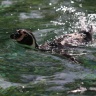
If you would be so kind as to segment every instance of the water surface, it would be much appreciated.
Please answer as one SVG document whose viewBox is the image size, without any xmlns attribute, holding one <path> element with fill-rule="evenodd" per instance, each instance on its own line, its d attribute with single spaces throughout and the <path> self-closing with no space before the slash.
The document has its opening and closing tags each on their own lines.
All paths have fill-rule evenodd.
<svg viewBox="0 0 96 96">
<path fill-rule="evenodd" d="M 9 96 L 15 95 L 18 96 L 95 96 L 96 94 L 96 45 L 95 43 L 90 46 L 82 48 L 79 49 L 79 53 L 82 52 L 88 53 L 86 55 L 80 56 L 78 58 L 81 63 L 79 64 L 72 62 L 64 57 L 62 57 L 49 53 L 45 53 L 37 51 L 32 49 L 28 49 L 21 46 L 14 41 L 13 42 L 10 38 L 10 34 L 20 28 L 27 29 L 32 31 L 36 38 L 38 43 L 41 44 L 48 40 L 49 41 L 50 41 L 56 37 L 54 36 L 58 36 L 63 34 L 75 32 L 81 29 L 86 29 L 91 25 L 93 26 L 94 34 L 94 39 L 96 36 L 95 37 L 96 27 L 96 6 L 95 8 L 96 1 L 88 0 L 14 0 L 0 0 L 0 85 L 1 89 L 0 92 L 1 96 L 5 96 L 6 94 Z"/>
</svg>

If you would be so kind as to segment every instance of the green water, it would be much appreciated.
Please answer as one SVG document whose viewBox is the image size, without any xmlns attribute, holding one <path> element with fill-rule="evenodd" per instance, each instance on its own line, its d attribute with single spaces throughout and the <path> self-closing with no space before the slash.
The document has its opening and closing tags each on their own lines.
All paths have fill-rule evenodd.
<svg viewBox="0 0 96 96">
<path fill-rule="evenodd" d="M 96 29 L 96 16 L 95 11 L 96 13 L 96 6 L 95 8 L 96 1 L 90 0 L 72 0 L 74 1 L 68 0 L 0 0 L 0 96 L 96 96 L 96 49 L 96 44 L 93 44 L 93 46 L 79 49 L 79 53 L 83 51 L 84 52 L 88 54 L 88 55 L 79 56 L 78 59 L 81 63 L 79 64 L 74 63 L 64 57 L 60 57 L 60 56 L 49 53 L 45 53 L 32 49 L 28 49 L 21 46 L 14 41 L 13 42 L 10 38 L 10 34 L 20 28 L 27 29 L 32 31 L 36 38 L 38 43 L 41 44 L 48 40 L 50 41 L 56 37 L 65 33 L 70 33 L 74 31 L 78 30 L 83 27 L 87 27 L 88 26 L 93 25 L 94 29 L 94 37 L 96 37 L 95 35 Z M 75 90 L 80 89 L 80 91 L 75 92 L 77 91 Z"/>
</svg>

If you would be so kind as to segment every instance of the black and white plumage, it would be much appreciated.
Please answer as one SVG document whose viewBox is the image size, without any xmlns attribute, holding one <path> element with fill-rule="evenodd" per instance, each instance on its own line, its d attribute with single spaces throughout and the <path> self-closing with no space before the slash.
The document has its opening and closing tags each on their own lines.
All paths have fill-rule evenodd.
<svg viewBox="0 0 96 96">
<path fill-rule="evenodd" d="M 38 48 L 38 43 L 37 45 L 36 39 L 32 33 L 32 32 L 29 31 L 24 29 L 21 29 L 17 30 L 14 34 L 13 32 L 10 36 L 11 39 L 15 39 L 18 43 L 26 45 L 31 46 L 35 48 Z"/>
<path fill-rule="evenodd" d="M 89 44 L 87 43 L 92 42 L 93 29 L 91 25 L 91 27 L 89 31 L 83 30 L 77 33 L 73 33 L 60 36 L 61 37 L 56 38 L 52 41 L 48 42 L 43 43 L 45 44 L 38 45 L 35 37 L 32 32 L 29 31 L 24 29 L 20 29 L 18 30 L 14 33 L 10 35 L 11 40 L 12 39 L 15 39 L 18 43 L 26 45 L 31 46 L 38 49 L 38 50 L 45 51 L 52 51 L 50 52 L 54 51 L 59 54 L 61 54 L 67 57 L 72 59 L 73 61 L 73 57 L 69 55 L 70 54 L 65 52 L 66 48 L 68 51 L 68 48 L 76 47 L 80 47 L 78 46 Z"/>
</svg>

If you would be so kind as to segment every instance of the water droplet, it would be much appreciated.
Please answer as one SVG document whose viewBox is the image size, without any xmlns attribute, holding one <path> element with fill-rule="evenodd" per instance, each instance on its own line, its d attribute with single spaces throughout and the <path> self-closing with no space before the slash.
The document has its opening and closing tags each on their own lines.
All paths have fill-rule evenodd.
<svg viewBox="0 0 96 96">
<path fill-rule="evenodd" d="M 82 7 L 82 4 L 79 4 L 79 7 Z"/>
<path fill-rule="evenodd" d="M 71 3 L 74 3 L 74 1 L 71 1 Z"/>
<path fill-rule="evenodd" d="M 32 8 L 31 5 L 30 8 Z"/>
<path fill-rule="evenodd" d="M 25 86 L 22 86 L 22 88 L 25 88 Z"/>
<path fill-rule="evenodd" d="M 53 8 L 56 9 L 56 7 Z"/>
<path fill-rule="evenodd" d="M 50 7 L 52 4 L 53 3 L 49 3 Z"/>
<path fill-rule="evenodd" d="M 13 15 L 12 13 L 11 16 Z"/>
<path fill-rule="evenodd" d="M 38 9 L 41 10 L 40 6 Z"/>
</svg>

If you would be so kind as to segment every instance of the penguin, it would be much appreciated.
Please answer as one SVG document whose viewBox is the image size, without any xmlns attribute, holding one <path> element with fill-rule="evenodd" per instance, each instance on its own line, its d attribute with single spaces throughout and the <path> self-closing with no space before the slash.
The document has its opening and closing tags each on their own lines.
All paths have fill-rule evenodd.
<svg viewBox="0 0 96 96">
<path fill-rule="evenodd" d="M 67 57 L 68 58 L 72 58 L 70 59 L 77 62 L 74 57 L 73 57 L 68 53 L 66 53 L 66 50 L 70 49 L 68 48 L 78 47 L 82 45 L 84 45 L 84 46 L 90 42 L 92 42 L 93 38 L 92 36 L 93 34 L 93 30 L 92 25 L 88 31 L 84 30 L 82 30 L 76 33 L 73 33 L 60 36 L 56 38 L 52 41 L 48 42 L 43 43 L 45 44 L 38 45 L 38 44 L 34 35 L 31 31 L 24 29 L 19 29 L 15 31 L 17 32 L 12 33 L 10 36 L 10 38 L 15 40 L 20 44 L 30 46 L 33 48 L 35 48 L 41 51 L 51 51 L 51 52 L 55 51 L 55 53 L 62 54 L 62 55 Z"/>
<path fill-rule="evenodd" d="M 60 36 L 59 37 L 54 39 L 55 40 L 48 42 L 43 43 L 45 44 L 38 45 L 35 37 L 31 31 L 24 29 L 19 29 L 15 31 L 17 32 L 12 33 L 10 36 L 10 38 L 16 40 L 18 43 L 34 47 L 35 48 L 43 50 L 46 50 L 54 48 L 59 48 L 57 49 L 67 47 L 77 46 L 77 47 L 83 44 L 89 44 L 87 43 L 92 42 L 93 29 L 92 26 L 91 27 L 88 31 L 84 30 L 82 30 L 76 33 L 73 33 Z"/>
</svg>

